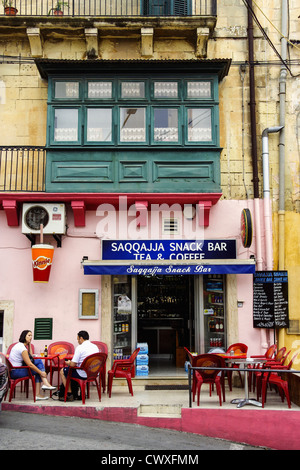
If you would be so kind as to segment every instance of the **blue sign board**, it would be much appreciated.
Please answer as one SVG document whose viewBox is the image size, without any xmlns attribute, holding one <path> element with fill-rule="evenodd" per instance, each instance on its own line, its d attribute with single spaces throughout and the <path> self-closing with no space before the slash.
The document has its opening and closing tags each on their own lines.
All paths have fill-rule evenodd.
<svg viewBox="0 0 300 470">
<path fill-rule="evenodd" d="M 102 260 L 131 260 L 135 261 L 160 260 L 192 260 L 201 262 L 201 260 L 214 259 L 222 260 L 223 259 L 236 259 L 236 240 L 170 240 L 102 240 Z"/>
<path fill-rule="evenodd" d="M 112 265 L 104 262 L 103 264 L 99 264 L 83 265 L 85 275 L 146 275 L 150 276 L 165 275 L 192 275 L 215 274 L 251 274 L 255 272 L 255 265 L 246 263 L 242 264 L 233 262 L 225 264 L 205 264 L 200 262 L 196 264 L 172 264 L 171 262 L 168 264 L 157 264 L 153 265 L 141 264 L 135 264 L 133 261 L 131 265 L 126 263 L 122 264 Z"/>
</svg>

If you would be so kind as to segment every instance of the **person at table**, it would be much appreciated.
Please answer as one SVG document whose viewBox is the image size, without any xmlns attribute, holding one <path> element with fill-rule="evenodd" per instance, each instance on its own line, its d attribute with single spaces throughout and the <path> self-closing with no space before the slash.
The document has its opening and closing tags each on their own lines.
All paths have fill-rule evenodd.
<svg viewBox="0 0 300 470">
<path fill-rule="evenodd" d="M 10 352 L 9 359 L 13 367 L 18 367 L 26 365 L 30 367 L 32 375 L 33 375 L 36 383 L 36 400 L 45 400 L 50 397 L 41 394 L 41 390 L 55 390 L 57 387 L 52 386 L 47 379 L 47 375 L 45 371 L 44 362 L 40 359 L 34 359 L 32 355 L 31 343 L 32 337 L 32 332 L 29 330 L 24 330 L 19 337 L 19 342 L 14 345 Z M 28 369 L 12 369 L 10 378 L 15 379 L 28 376 Z M 43 384 L 41 388 L 41 383 Z"/>
<path fill-rule="evenodd" d="M 84 359 L 88 356 L 99 352 L 98 347 L 94 344 L 89 341 L 89 333 L 83 330 L 78 332 L 77 336 L 78 346 L 76 347 L 74 355 L 72 359 L 68 361 L 65 361 L 66 367 L 62 368 L 60 371 L 61 380 L 64 386 L 66 386 L 66 379 L 70 367 L 80 367 Z M 87 377 L 85 371 L 78 370 L 74 369 L 72 372 L 72 377 L 76 378 L 83 379 Z M 71 389 L 71 381 L 70 381 L 67 394 L 67 401 L 73 401 L 74 399 Z M 60 401 L 64 401 L 64 397 L 60 397 Z"/>
</svg>

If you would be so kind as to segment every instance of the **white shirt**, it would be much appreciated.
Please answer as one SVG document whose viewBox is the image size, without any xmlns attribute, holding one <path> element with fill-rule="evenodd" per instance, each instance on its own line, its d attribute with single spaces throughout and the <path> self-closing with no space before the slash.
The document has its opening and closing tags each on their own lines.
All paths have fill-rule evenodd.
<svg viewBox="0 0 300 470">
<path fill-rule="evenodd" d="M 99 351 L 98 347 L 94 344 L 89 341 L 90 340 L 84 340 L 82 344 L 78 345 L 75 351 L 74 355 L 71 362 L 75 362 L 78 367 L 80 367 L 84 359 L 88 356 L 95 353 L 98 353 Z M 77 372 L 81 377 L 86 378 L 87 376 L 85 372 L 77 370 Z"/>
<path fill-rule="evenodd" d="M 15 345 L 14 345 L 10 352 L 9 359 L 13 366 L 15 367 L 19 367 L 23 365 L 23 360 L 22 353 L 25 351 L 27 351 L 27 349 L 23 343 L 21 342 L 19 342 Z"/>
</svg>

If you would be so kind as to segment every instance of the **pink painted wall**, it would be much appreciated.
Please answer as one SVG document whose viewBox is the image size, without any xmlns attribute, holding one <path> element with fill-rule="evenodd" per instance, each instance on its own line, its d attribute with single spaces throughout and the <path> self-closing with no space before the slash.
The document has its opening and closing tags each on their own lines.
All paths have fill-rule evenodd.
<svg viewBox="0 0 300 470">
<path fill-rule="evenodd" d="M 44 236 L 44 243 L 49 243 L 55 246 L 53 262 L 49 284 L 35 284 L 32 280 L 31 249 L 30 242 L 21 232 L 21 226 L 13 228 L 7 226 L 6 217 L 4 211 L 0 211 L 0 254 L 1 258 L 0 269 L 0 300 L 13 300 L 15 304 L 15 313 L 13 333 L 13 341 L 17 341 L 20 333 L 23 329 L 34 329 L 34 317 L 53 317 L 53 342 L 63 339 L 77 345 L 76 335 L 79 330 L 84 329 L 90 332 L 91 339 L 100 340 L 101 324 L 101 313 L 98 320 L 78 320 L 78 313 L 79 288 L 98 288 L 100 297 L 100 276 L 84 276 L 80 263 L 84 254 L 91 260 L 101 259 L 101 241 L 96 237 L 97 224 L 100 219 L 95 212 L 86 212 L 86 226 L 81 228 L 74 227 L 73 214 L 69 207 L 67 217 L 68 230 L 62 241 L 62 248 L 56 248 L 56 241 L 50 236 Z M 210 225 L 204 231 L 205 238 L 218 239 L 237 238 L 237 257 L 249 259 L 250 255 L 255 254 L 255 236 L 250 249 L 245 249 L 242 245 L 240 237 L 240 216 L 243 208 L 249 207 L 253 214 L 252 204 L 245 201 L 230 201 L 222 200 L 212 207 L 210 215 Z M 252 328 L 252 275 L 238 275 L 237 279 L 238 287 L 238 300 L 244 300 L 244 306 L 238 310 L 239 320 L 239 341 L 248 343 L 250 355 L 261 351 L 261 335 L 259 331 Z M 33 341 L 38 348 L 44 347 L 44 342 Z"/>
</svg>

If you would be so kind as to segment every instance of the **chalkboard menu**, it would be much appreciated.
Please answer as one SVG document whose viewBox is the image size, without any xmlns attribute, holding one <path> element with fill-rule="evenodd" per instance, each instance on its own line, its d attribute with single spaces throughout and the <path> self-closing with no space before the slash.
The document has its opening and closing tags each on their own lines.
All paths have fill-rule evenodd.
<svg viewBox="0 0 300 470">
<path fill-rule="evenodd" d="M 289 326 L 288 313 L 288 276 L 287 271 L 258 271 L 253 276 L 254 283 L 253 290 L 253 324 L 254 328 L 286 328 Z"/>
</svg>

